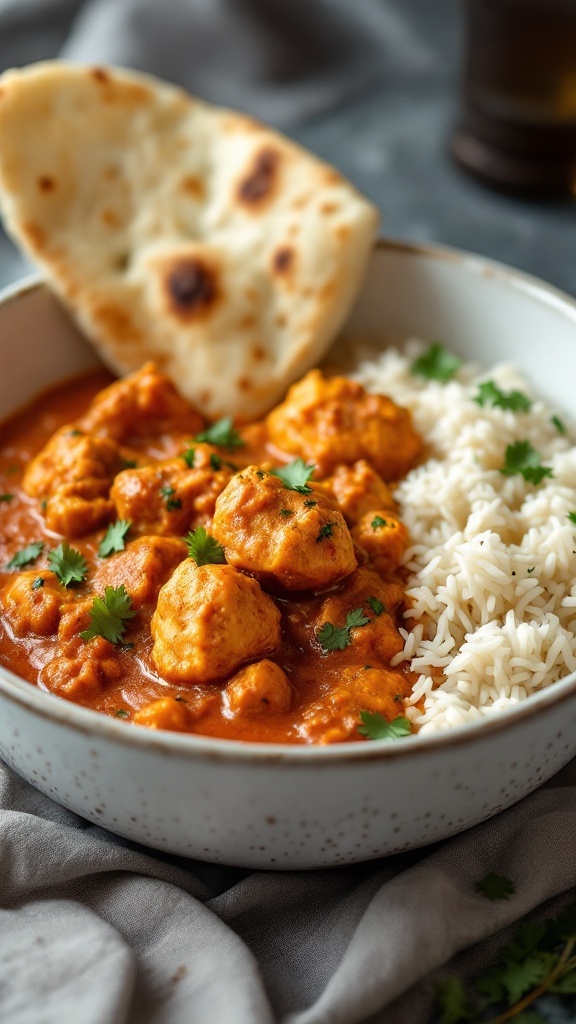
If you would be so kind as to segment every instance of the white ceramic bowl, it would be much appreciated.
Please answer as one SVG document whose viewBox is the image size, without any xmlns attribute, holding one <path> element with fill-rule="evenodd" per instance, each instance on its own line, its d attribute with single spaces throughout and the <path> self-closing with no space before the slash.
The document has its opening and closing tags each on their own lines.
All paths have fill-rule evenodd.
<svg viewBox="0 0 576 1024">
<path fill-rule="evenodd" d="M 256 745 L 146 730 L 99 715 L 41 691 L 0 668 L 0 754 L 20 774 L 48 796 L 109 830 L 156 848 L 216 862 L 266 868 L 306 868 L 335 865 L 397 852 L 446 837 L 493 815 L 530 792 L 576 754 L 576 673 L 501 715 L 439 735 L 325 747 Z M 477 257 L 454 251 L 384 243 L 376 249 L 361 297 L 346 332 L 400 338 L 410 334 L 441 341 L 461 355 L 489 365 L 502 357 L 517 362 L 556 408 L 571 409 L 576 368 L 576 305 L 571 299 L 533 279 Z M 5 416 L 43 388 L 96 362 L 95 357 L 46 289 L 35 282 L 5 292 L 0 307 L 0 418 Z"/>
</svg>

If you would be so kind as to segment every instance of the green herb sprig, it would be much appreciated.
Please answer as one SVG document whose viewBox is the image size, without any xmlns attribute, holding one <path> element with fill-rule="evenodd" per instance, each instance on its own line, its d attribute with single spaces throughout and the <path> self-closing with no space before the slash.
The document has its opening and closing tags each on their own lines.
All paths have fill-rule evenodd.
<svg viewBox="0 0 576 1024">
<path fill-rule="evenodd" d="M 423 354 L 413 362 L 410 368 L 412 374 L 430 380 L 434 380 L 445 383 L 452 379 L 462 363 L 462 359 L 449 352 L 440 342 L 433 342 Z"/>
<path fill-rule="evenodd" d="M 131 596 L 127 593 L 123 584 L 116 588 L 108 585 L 105 589 L 104 598 L 95 597 L 89 613 L 92 624 L 78 635 L 87 642 L 97 636 L 101 636 L 113 644 L 119 644 L 124 636 L 127 620 L 135 616 L 137 612 L 133 609 Z"/>
<path fill-rule="evenodd" d="M 351 644 L 351 629 L 367 625 L 371 620 L 364 613 L 362 607 L 352 610 L 347 616 L 345 625 L 342 627 L 337 627 L 326 621 L 316 633 L 316 638 L 324 653 L 328 653 L 337 650 L 343 650 Z"/>
<path fill-rule="evenodd" d="M 404 716 L 398 716 L 391 721 L 386 720 L 380 713 L 363 710 L 360 713 L 361 724 L 358 728 L 359 733 L 370 740 L 375 740 L 384 739 L 389 740 L 401 738 L 412 733 L 411 725 L 408 719 Z"/>
<path fill-rule="evenodd" d="M 210 564 L 221 564 L 225 563 L 225 554 L 223 548 L 214 537 L 208 534 L 204 527 L 201 526 L 188 533 L 185 539 L 188 546 L 188 554 L 196 563 L 199 566 Z"/>
<path fill-rule="evenodd" d="M 40 556 L 44 547 L 43 542 L 40 541 L 32 543 L 15 553 L 5 567 L 10 570 L 20 569 L 33 562 Z"/>
<path fill-rule="evenodd" d="M 234 427 L 232 417 L 225 417 L 216 422 L 195 436 L 195 443 L 208 443 L 218 447 L 222 447 L 231 450 L 245 446 L 245 441 Z"/>
<path fill-rule="evenodd" d="M 98 548 L 98 556 L 101 558 L 106 558 L 113 554 L 121 551 L 125 549 L 126 538 L 132 524 L 130 520 L 117 520 L 116 522 L 109 525 L 105 534 Z"/>
<path fill-rule="evenodd" d="M 313 489 L 307 484 L 314 472 L 315 468 L 314 464 L 307 464 L 299 456 L 290 463 L 282 467 L 276 468 L 271 470 L 271 474 L 280 479 L 286 489 L 292 490 L 305 495 L 310 494 Z"/>
<path fill-rule="evenodd" d="M 71 547 L 65 541 L 48 553 L 47 559 L 49 567 L 56 575 L 62 585 L 66 588 L 73 583 L 82 583 L 86 578 L 88 571 L 88 565 L 81 552 Z"/>
<path fill-rule="evenodd" d="M 526 481 L 537 485 L 546 477 L 553 477 L 553 471 L 551 467 L 541 465 L 541 456 L 528 440 L 514 442 L 506 447 L 505 462 L 499 471 L 505 475 L 521 474 Z"/>
<path fill-rule="evenodd" d="M 495 407 L 516 412 L 527 412 L 531 409 L 533 402 L 524 393 L 517 390 L 506 392 L 502 390 L 491 380 L 478 384 L 478 393 L 473 399 L 478 405 L 483 406 L 491 405 Z"/>
</svg>

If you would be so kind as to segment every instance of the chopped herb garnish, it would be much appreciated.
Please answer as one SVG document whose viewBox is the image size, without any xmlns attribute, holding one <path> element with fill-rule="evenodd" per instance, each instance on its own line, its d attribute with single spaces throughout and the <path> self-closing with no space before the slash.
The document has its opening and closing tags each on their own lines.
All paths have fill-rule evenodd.
<svg viewBox="0 0 576 1024">
<path fill-rule="evenodd" d="M 534 449 L 530 442 L 526 441 L 517 441 L 507 446 L 504 465 L 500 470 L 501 474 L 508 475 L 521 474 L 526 481 L 538 485 L 544 477 L 553 477 L 552 467 L 542 466 L 540 453 Z"/>
<path fill-rule="evenodd" d="M 436 380 L 445 383 L 452 379 L 463 360 L 451 353 L 440 342 L 433 342 L 422 356 L 416 359 L 410 367 L 412 374 L 424 377 L 429 380 Z"/>
<path fill-rule="evenodd" d="M 125 719 L 130 717 L 130 713 L 127 710 L 123 709 L 117 709 L 115 712 L 115 716 L 120 718 L 124 718 Z"/>
<path fill-rule="evenodd" d="M 386 611 L 386 607 L 380 600 L 372 596 L 368 598 L 368 603 L 370 607 L 376 616 L 380 616 L 384 612 Z"/>
<path fill-rule="evenodd" d="M 176 493 L 175 488 L 168 484 L 166 484 L 160 488 L 160 495 L 164 498 L 166 507 L 168 511 L 179 509 L 182 507 L 182 503 L 181 499 L 173 497 Z"/>
<path fill-rule="evenodd" d="M 573 997 L 576 993 L 576 901 L 572 901 L 556 918 L 537 923 L 524 922 L 509 942 L 501 948 L 493 964 L 473 980 L 468 990 L 456 978 L 448 978 L 437 984 L 436 993 L 437 1007 L 441 1013 L 440 1024 L 458 1024 L 462 1021 L 513 1021 L 519 1024 L 543 1024 L 543 1019 L 536 1010 L 537 1000 L 548 992 Z M 509 879 L 490 874 L 487 878 L 498 879 L 498 891 L 504 893 L 490 898 L 505 899 L 514 891 Z"/>
<path fill-rule="evenodd" d="M 533 404 L 531 399 L 523 393 L 517 390 L 513 390 L 509 392 L 503 392 L 491 379 L 489 381 L 482 383 L 478 386 L 478 393 L 473 399 L 478 405 L 483 406 L 490 404 L 495 407 L 516 412 L 528 412 Z"/>
<path fill-rule="evenodd" d="M 40 504 L 40 508 L 42 512 L 46 511 L 47 507 L 47 499 L 42 499 L 39 504 Z"/>
<path fill-rule="evenodd" d="M 97 636 L 101 636 L 113 644 L 117 644 L 122 640 L 126 627 L 126 620 L 135 616 L 136 612 L 132 606 L 132 598 L 126 591 L 123 583 L 118 587 L 106 586 L 104 598 L 95 597 L 89 614 L 92 621 L 90 626 L 79 634 L 81 638 L 87 641 Z"/>
<path fill-rule="evenodd" d="M 307 508 L 311 508 L 317 505 L 317 501 L 309 499 L 304 502 L 304 507 Z"/>
<path fill-rule="evenodd" d="M 195 436 L 196 443 L 208 443 L 220 447 L 231 449 L 235 449 L 244 446 L 245 442 L 233 425 L 233 421 L 232 417 L 226 417 L 213 424 L 204 431 Z"/>
<path fill-rule="evenodd" d="M 178 702 L 185 703 L 187 703 L 187 699 L 185 697 L 178 695 L 173 698 Z"/>
<path fill-rule="evenodd" d="M 293 515 L 293 511 L 289 509 L 280 509 L 280 515 L 287 518 Z"/>
<path fill-rule="evenodd" d="M 500 876 L 493 873 L 489 873 L 482 879 L 475 883 L 475 891 L 491 901 L 508 900 L 515 892 L 515 888 L 511 881 L 505 876 Z"/>
<path fill-rule="evenodd" d="M 567 518 L 574 524 L 576 524 L 576 511 L 572 511 L 572 512 L 567 513 Z"/>
<path fill-rule="evenodd" d="M 218 472 L 221 468 L 222 464 L 222 460 L 215 454 L 211 454 L 209 460 L 211 469 Z"/>
<path fill-rule="evenodd" d="M 122 469 L 124 470 L 129 469 L 133 469 L 137 468 L 137 461 L 133 459 L 122 458 Z"/>
<path fill-rule="evenodd" d="M 377 514 L 371 521 L 371 527 L 375 530 L 383 527 L 388 525 L 388 521 Z"/>
<path fill-rule="evenodd" d="M 14 499 L 15 495 L 11 493 L 2 493 L 4 494 L 0 494 L 0 503 L 8 503 L 12 501 Z"/>
<path fill-rule="evenodd" d="M 48 553 L 47 559 L 49 567 L 56 575 L 62 584 L 67 588 L 72 582 L 80 583 L 85 580 L 88 570 L 88 565 L 81 552 L 71 547 L 65 541 Z"/>
<path fill-rule="evenodd" d="M 377 712 L 373 713 L 369 711 L 360 711 L 361 724 L 358 728 L 359 733 L 371 740 L 384 739 L 397 739 L 411 734 L 411 726 L 409 720 L 403 716 L 398 716 L 391 721 L 386 720 L 381 714 Z"/>
<path fill-rule="evenodd" d="M 134 645 L 133 641 L 128 643 L 123 643 L 121 644 L 121 648 L 124 652 L 128 652 L 134 649 Z"/>
<path fill-rule="evenodd" d="M 225 556 L 223 548 L 214 537 L 208 534 L 204 527 L 200 526 L 194 530 L 189 532 L 185 539 L 188 546 L 188 554 L 196 563 L 199 566 L 210 564 L 221 564 L 225 563 Z"/>
<path fill-rule="evenodd" d="M 44 546 L 43 542 L 39 541 L 29 545 L 15 553 L 6 566 L 7 569 L 20 569 L 34 561 L 38 558 L 42 551 Z"/>
<path fill-rule="evenodd" d="M 351 642 L 351 637 L 350 633 L 352 629 L 368 624 L 371 620 L 364 613 L 362 608 L 358 608 L 347 614 L 345 627 L 335 627 L 331 622 L 325 622 L 316 634 L 316 638 L 325 653 L 337 650 L 344 650 Z"/>
<path fill-rule="evenodd" d="M 555 427 L 559 434 L 564 435 L 566 434 L 566 427 L 564 423 L 559 416 L 555 415 L 551 417 L 551 424 Z"/>
<path fill-rule="evenodd" d="M 74 428 L 67 432 L 67 436 L 77 437 L 82 436 L 83 436 L 83 431 L 79 430 L 81 429 Z"/>
<path fill-rule="evenodd" d="M 290 463 L 282 467 L 273 469 L 270 473 L 279 478 L 287 489 L 296 491 L 303 494 L 310 494 L 312 489 L 307 483 L 315 471 L 315 466 L 304 462 L 300 457 L 298 457 Z"/>
<path fill-rule="evenodd" d="M 265 478 L 266 474 L 263 470 L 259 469 L 255 470 L 255 475 L 259 477 L 261 479 Z"/>
<path fill-rule="evenodd" d="M 318 535 L 316 538 L 316 543 L 320 542 L 324 539 L 332 536 L 334 527 L 338 524 L 335 522 L 329 522 L 331 523 L 325 524 L 321 527 Z"/>
<path fill-rule="evenodd" d="M 98 548 L 98 556 L 101 558 L 107 558 L 113 553 L 121 551 L 125 549 L 125 542 L 126 536 L 132 524 L 130 520 L 118 520 L 114 523 L 110 524 Z"/>
<path fill-rule="evenodd" d="M 39 589 L 43 587 L 45 583 L 44 579 L 42 577 L 38 577 L 33 581 L 32 585 L 32 589 L 35 590 Z"/>
<path fill-rule="evenodd" d="M 535 570 L 535 566 L 533 566 L 529 568 L 528 567 L 527 571 L 530 575 Z"/>
<path fill-rule="evenodd" d="M 185 452 L 181 453 L 181 457 L 190 469 L 194 467 L 195 457 L 196 448 L 192 446 L 187 448 Z"/>
</svg>

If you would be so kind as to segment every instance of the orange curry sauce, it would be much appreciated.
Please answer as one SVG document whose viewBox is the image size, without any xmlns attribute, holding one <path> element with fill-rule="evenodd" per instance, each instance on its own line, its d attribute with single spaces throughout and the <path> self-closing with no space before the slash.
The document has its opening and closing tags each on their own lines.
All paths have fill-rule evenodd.
<svg viewBox="0 0 576 1024">
<path fill-rule="evenodd" d="M 268 471 L 299 456 L 317 465 L 307 506 L 317 515 L 323 493 L 342 514 L 358 567 L 334 582 L 304 590 L 286 589 L 268 573 L 236 565 L 241 574 L 256 580 L 280 612 L 281 646 L 264 657 L 282 670 L 278 675 L 288 684 L 280 700 L 268 686 L 265 672 L 250 680 L 244 670 L 263 656 L 248 649 L 231 675 L 214 680 L 163 678 L 152 655 L 151 621 L 161 588 L 174 570 L 174 558 L 161 579 L 152 581 L 118 645 L 101 638 L 82 640 L 77 634 L 89 624 L 85 609 L 104 588 L 93 576 L 123 556 L 123 584 L 130 595 L 132 583 L 126 552 L 149 537 L 180 537 L 201 524 L 211 533 L 214 499 L 197 503 L 184 526 L 180 509 L 150 527 L 151 508 L 130 515 L 110 502 L 109 487 L 119 476 L 114 472 L 97 500 L 78 478 L 78 466 L 62 467 L 56 454 L 53 477 L 41 486 L 31 475 L 31 462 L 64 424 L 70 436 L 92 431 L 106 438 L 108 428 L 102 418 L 83 420 L 95 397 L 113 379 L 102 370 L 62 384 L 39 397 L 2 426 L 0 456 L 0 663 L 29 681 L 64 698 L 133 724 L 256 742 L 327 743 L 359 739 L 360 711 L 367 710 L 391 720 L 403 713 L 402 698 L 410 692 L 413 677 L 404 664 L 392 669 L 389 660 L 404 646 L 397 629 L 406 604 L 399 562 L 408 539 L 382 477 L 390 482 L 407 472 L 420 453 L 420 441 L 403 409 L 400 427 L 409 433 L 408 447 L 402 464 L 403 440 L 390 436 L 390 471 L 376 473 L 369 446 L 382 440 L 371 429 L 381 410 L 357 405 L 373 399 L 353 384 L 360 395 L 323 395 L 324 378 L 315 370 L 300 395 L 289 392 L 272 441 L 266 421 L 239 428 L 244 445 L 228 451 L 206 445 L 207 453 L 232 464 L 227 479 L 250 464 Z M 163 482 L 160 459 L 191 473 L 181 455 L 194 440 L 194 416 L 180 417 L 177 411 L 145 426 L 132 421 L 110 430 L 123 460 L 120 473 L 130 473 L 135 463 L 158 473 L 158 491 Z M 50 573 L 46 555 L 65 539 L 86 558 L 89 569 L 85 581 L 65 587 Z M 83 493 L 80 503 L 88 518 L 71 518 L 75 528 L 66 536 L 58 514 L 50 519 L 51 488 L 59 474 L 68 492 Z M 349 630 L 347 647 L 326 651 L 317 637 L 324 623 L 344 628 L 347 614 L 362 609 L 363 624 Z M 133 518 L 124 552 L 98 558 L 98 548 L 110 521 Z M 56 596 L 55 620 L 36 627 L 29 613 L 35 601 L 45 601 L 49 584 Z M 6 564 L 24 547 L 42 540 L 44 547 L 39 557 L 21 569 L 9 569 Z M 307 496 L 287 488 L 284 493 L 287 510 L 273 520 L 270 529 L 288 530 L 290 511 Z M 333 535 L 310 538 L 311 557 L 315 558 L 324 550 L 336 558 Z M 110 403 L 111 414 L 131 418 L 123 404 Z M 325 447 L 306 449 L 306 437 L 322 437 Z M 391 527 L 400 532 L 403 543 L 387 544 Z M 9 598 L 19 576 L 24 590 Z M 84 608 L 71 628 L 69 612 Z M 227 539 L 216 534 L 226 553 Z M 40 574 L 45 582 L 31 591 Z M 282 435 L 288 440 L 283 450 L 278 442 Z M 184 543 L 178 559 L 187 560 Z"/>
</svg>

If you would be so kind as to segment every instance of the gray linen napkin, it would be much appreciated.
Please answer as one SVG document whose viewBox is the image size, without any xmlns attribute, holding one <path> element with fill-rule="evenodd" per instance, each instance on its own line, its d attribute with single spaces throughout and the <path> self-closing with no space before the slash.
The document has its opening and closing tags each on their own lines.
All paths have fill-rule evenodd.
<svg viewBox="0 0 576 1024">
<path fill-rule="evenodd" d="M 47 800 L 8 770 L 0 766 L 0 1024 L 425 1024 L 431 1009 L 434 977 L 456 974 L 466 978 L 483 969 L 518 921 L 533 911 L 543 917 L 559 911 L 576 883 L 576 761 L 546 787 L 495 819 L 441 845 L 386 860 L 330 871 L 289 873 L 249 873 L 163 855 L 118 839 Z M 159 73 L 214 101 L 238 106 L 277 124 L 334 161 L 387 210 L 393 232 L 407 238 L 437 238 L 506 259 L 569 287 L 574 269 L 573 233 L 563 208 L 540 210 L 484 193 L 452 172 L 445 155 L 445 134 L 453 113 L 457 0 L 304 0 L 0 0 L 0 68 L 58 55 L 94 62 L 112 61 Z M 492 904 L 474 892 L 474 882 L 491 871 L 512 878 L 516 891 L 510 901 Z M 6 241 L 0 245 L 0 283 L 17 278 L 25 266 Z"/>
</svg>

